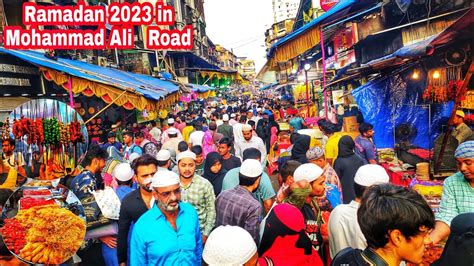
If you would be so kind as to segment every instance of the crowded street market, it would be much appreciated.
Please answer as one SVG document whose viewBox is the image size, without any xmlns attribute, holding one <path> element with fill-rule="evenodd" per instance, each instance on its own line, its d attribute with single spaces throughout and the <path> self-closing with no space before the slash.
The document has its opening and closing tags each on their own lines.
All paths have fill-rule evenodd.
<svg viewBox="0 0 474 266">
<path fill-rule="evenodd" d="M 139 266 L 146 265 L 345 266 L 474 266 L 474 50 L 474 0 L 263 0 L 253 1 L 183 0 L 151 1 L 95 0 L 0 0 L 2 42 L 0 46 L 0 125 L 2 144 L 0 167 L 0 265 L 22 265 Z"/>
</svg>

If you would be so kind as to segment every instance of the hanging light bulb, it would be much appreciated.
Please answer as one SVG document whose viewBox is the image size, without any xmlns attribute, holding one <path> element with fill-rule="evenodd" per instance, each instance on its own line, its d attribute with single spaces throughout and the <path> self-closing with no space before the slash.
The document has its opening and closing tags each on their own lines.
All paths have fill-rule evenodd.
<svg viewBox="0 0 474 266">
<path fill-rule="evenodd" d="M 419 74 L 417 70 L 414 70 L 411 77 L 413 80 L 418 80 L 419 78 Z"/>
<path fill-rule="evenodd" d="M 440 72 L 437 70 L 435 70 L 432 76 L 434 79 L 439 79 L 440 77 Z"/>
</svg>

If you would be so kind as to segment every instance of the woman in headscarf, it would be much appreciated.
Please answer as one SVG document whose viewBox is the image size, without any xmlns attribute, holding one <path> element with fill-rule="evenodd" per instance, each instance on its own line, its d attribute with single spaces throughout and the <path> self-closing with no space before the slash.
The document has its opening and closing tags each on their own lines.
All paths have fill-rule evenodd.
<svg viewBox="0 0 474 266">
<path fill-rule="evenodd" d="M 212 132 L 209 130 L 207 130 L 204 135 L 203 138 L 203 145 L 202 143 L 203 153 L 204 157 L 206 157 L 210 152 L 214 152 L 218 149 L 217 148 L 214 142 Z"/>
<path fill-rule="evenodd" d="M 338 147 L 338 156 L 334 164 L 334 168 L 340 180 L 342 188 L 343 199 L 343 203 L 346 204 L 350 203 L 351 201 L 355 199 L 354 184 L 354 178 L 356 173 L 359 168 L 364 165 L 364 161 L 354 152 L 355 146 L 353 139 L 349 136 L 344 136 L 339 140 Z"/>
<path fill-rule="evenodd" d="M 473 250 L 474 244 L 474 213 L 465 213 L 457 216 L 452 220 L 450 229 L 452 230 L 440 258 L 430 265 L 437 266 L 453 265 L 460 266 L 470 266 L 474 265 L 474 254 Z"/>
<path fill-rule="evenodd" d="M 222 190 L 222 183 L 225 176 L 227 172 L 226 170 L 222 168 L 222 157 L 219 153 L 215 152 L 210 152 L 206 157 L 204 164 L 204 172 L 203 177 L 210 181 L 213 186 L 216 198 Z"/>
<path fill-rule="evenodd" d="M 303 164 L 308 162 L 306 156 L 306 152 L 309 150 L 310 146 L 311 139 L 309 136 L 305 135 L 299 135 L 295 141 L 294 141 L 292 150 L 291 151 L 291 159 L 294 160 L 298 161 Z"/>
<path fill-rule="evenodd" d="M 273 265 L 277 266 L 282 265 L 286 266 L 297 265 L 311 265 L 318 266 L 323 264 L 317 252 L 312 247 L 311 241 L 305 232 L 305 223 L 303 215 L 298 208 L 286 203 L 275 205 L 267 218 L 264 231 L 258 251 L 260 256 L 259 263 L 262 266 Z"/>
</svg>

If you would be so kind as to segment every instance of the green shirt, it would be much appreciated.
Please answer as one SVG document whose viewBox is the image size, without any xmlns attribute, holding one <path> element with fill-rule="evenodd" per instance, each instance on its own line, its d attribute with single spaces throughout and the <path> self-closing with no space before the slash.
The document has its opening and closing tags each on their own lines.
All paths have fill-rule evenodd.
<svg viewBox="0 0 474 266">
<path fill-rule="evenodd" d="M 450 226 L 451 222 L 457 215 L 465 213 L 474 212 L 474 189 L 466 179 L 462 173 L 459 172 L 449 177 L 444 181 L 442 198 L 441 203 L 439 208 L 439 212 L 436 216 L 436 220 L 442 221 L 443 222 Z"/>
<path fill-rule="evenodd" d="M 183 202 L 187 202 L 193 205 L 197 212 L 199 217 L 201 234 L 208 236 L 215 225 L 216 216 L 215 203 L 215 196 L 212 184 L 206 179 L 196 174 L 195 174 L 192 181 L 188 187 L 181 186 L 182 191 L 181 194 L 181 199 Z"/>
<path fill-rule="evenodd" d="M 259 185 L 256 191 L 252 193 L 253 197 L 263 205 L 264 200 L 272 199 L 276 195 L 274 190 L 270 179 L 267 173 L 263 172 Z M 240 167 L 237 167 L 228 171 L 225 176 L 222 185 L 222 191 L 228 190 L 233 188 L 239 185 L 239 177 Z"/>
</svg>

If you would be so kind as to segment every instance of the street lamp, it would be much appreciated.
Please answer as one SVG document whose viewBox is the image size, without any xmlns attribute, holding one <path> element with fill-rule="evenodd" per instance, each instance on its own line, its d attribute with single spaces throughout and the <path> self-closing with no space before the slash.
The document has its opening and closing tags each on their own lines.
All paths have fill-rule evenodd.
<svg viewBox="0 0 474 266">
<path fill-rule="evenodd" d="M 311 69 L 311 65 L 308 63 L 307 62 L 304 66 L 305 74 L 306 92 L 306 96 L 307 110 L 307 117 L 309 117 L 310 116 L 309 93 L 308 73 L 307 72 Z"/>
</svg>

